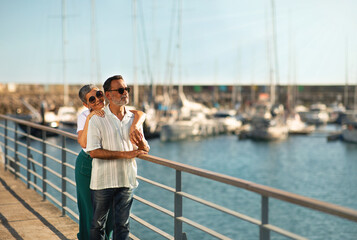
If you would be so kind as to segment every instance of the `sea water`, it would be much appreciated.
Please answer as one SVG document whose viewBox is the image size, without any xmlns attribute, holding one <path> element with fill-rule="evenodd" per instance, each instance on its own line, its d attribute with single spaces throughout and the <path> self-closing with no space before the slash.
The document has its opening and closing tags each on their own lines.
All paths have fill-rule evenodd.
<svg viewBox="0 0 357 240">
<path fill-rule="evenodd" d="M 352 144 L 341 141 L 327 141 L 328 130 L 335 130 L 336 126 L 330 125 L 318 129 L 316 133 L 305 136 L 289 136 L 286 140 L 275 142 L 262 142 L 250 140 L 240 140 L 234 135 L 224 135 L 204 139 L 165 143 L 157 139 L 149 141 L 151 149 L 150 154 L 156 156 L 227 175 L 305 196 L 351 208 L 357 209 L 357 144 Z M 269 203 L 269 223 L 311 239 L 357 239 L 357 227 L 356 223 L 270 198 Z M 197 177 L 190 174 L 182 174 L 183 184 L 182 191 L 187 192 L 260 220 L 261 199 L 260 195 Z M 200 205 L 190 200 L 183 200 L 183 212 L 184 216 L 227 236 L 233 239 L 259 239 L 259 228 L 254 225 Z M 141 160 L 138 160 L 138 174 L 155 181 L 175 186 L 175 171 Z M 142 182 L 135 193 L 173 211 L 173 195 Z M 135 201 L 133 209 L 134 214 L 144 216 L 144 220 L 158 225 L 172 234 L 173 224 L 170 218 L 159 212 L 149 211 L 149 207 Z M 183 228 L 189 239 L 216 239 L 185 224 Z M 150 235 L 149 231 L 139 230 L 139 237 L 146 239 L 162 239 L 157 235 Z M 286 238 L 271 232 L 271 239 L 286 239 Z"/>
</svg>

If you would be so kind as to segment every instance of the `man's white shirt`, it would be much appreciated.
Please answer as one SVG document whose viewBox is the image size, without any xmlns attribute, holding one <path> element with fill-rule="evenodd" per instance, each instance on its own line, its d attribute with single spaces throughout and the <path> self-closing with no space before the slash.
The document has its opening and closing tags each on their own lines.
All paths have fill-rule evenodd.
<svg viewBox="0 0 357 240">
<path fill-rule="evenodd" d="M 110 110 L 108 105 L 104 108 L 105 114 L 104 118 L 95 115 L 90 118 L 87 136 L 87 152 L 101 148 L 105 150 L 118 151 L 130 151 L 135 150 L 134 147 L 130 141 L 129 132 L 134 118 L 134 114 L 130 112 L 126 107 L 125 114 L 122 120 L 119 120 Z M 105 159 L 93 158 L 92 165 L 92 170 L 90 188 L 96 190 L 110 188 L 117 188 L 122 187 L 135 188 L 139 185 L 136 179 L 137 175 L 137 166 L 135 158 L 129 159 Z M 148 145 L 144 137 L 144 141 Z"/>
</svg>

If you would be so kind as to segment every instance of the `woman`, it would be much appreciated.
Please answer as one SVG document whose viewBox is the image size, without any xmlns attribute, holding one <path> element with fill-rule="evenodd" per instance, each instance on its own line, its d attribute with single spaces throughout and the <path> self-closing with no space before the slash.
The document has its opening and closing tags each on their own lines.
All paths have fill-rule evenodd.
<svg viewBox="0 0 357 240">
<path fill-rule="evenodd" d="M 89 189 L 92 165 L 92 158 L 86 153 L 87 135 L 89 121 L 93 115 L 104 116 L 104 112 L 102 109 L 104 106 L 104 96 L 103 92 L 93 85 L 91 84 L 82 87 L 79 91 L 79 96 L 84 106 L 88 108 L 78 116 L 77 123 L 77 132 L 78 136 L 77 140 L 83 149 L 81 151 L 76 159 L 75 174 L 77 189 L 77 202 L 79 213 L 79 232 L 77 235 L 78 240 L 85 240 L 89 239 L 89 235 L 92 217 L 93 213 L 90 188 Z M 142 136 L 141 132 L 139 130 L 145 119 L 145 113 L 134 110 L 129 110 L 134 113 L 134 119 L 130 131 L 130 139 L 135 145 L 141 140 Z M 112 229 L 112 225 L 110 220 L 106 230 L 108 236 Z"/>
</svg>

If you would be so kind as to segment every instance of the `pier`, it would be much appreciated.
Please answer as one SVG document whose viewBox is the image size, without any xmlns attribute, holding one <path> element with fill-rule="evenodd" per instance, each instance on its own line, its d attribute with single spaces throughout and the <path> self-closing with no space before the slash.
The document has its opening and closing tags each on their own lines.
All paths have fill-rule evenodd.
<svg viewBox="0 0 357 240">
<path fill-rule="evenodd" d="M 293 239 L 307 239 L 305 229 L 301 232 L 294 232 L 277 225 L 269 218 L 270 214 L 277 210 L 272 204 L 288 204 L 292 207 L 303 208 L 305 212 L 321 215 L 341 221 L 352 226 L 356 226 L 357 220 L 357 210 L 322 201 L 226 175 L 157 157 L 149 155 L 141 156 L 139 160 L 160 167 L 161 175 L 165 172 L 169 172 L 170 177 L 164 181 L 161 177 L 157 179 L 138 176 L 138 181 L 147 188 L 152 185 L 156 190 L 150 192 L 155 195 L 157 190 L 161 191 L 159 196 L 169 195 L 166 202 L 154 202 L 148 196 L 134 195 L 134 203 L 144 204 L 152 216 L 161 216 L 153 219 L 147 219 L 142 212 L 135 212 L 131 214 L 131 220 L 138 226 L 145 228 L 147 232 L 152 232 L 157 237 L 148 237 L 136 228 L 132 228 L 131 239 L 157 239 L 158 237 L 166 239 L 198 239 L 191 236 L 194 234 L 186 229 L 194 229 L 204 234 L 217 239 L 239 239 L 241 232 L 236 232 L 237 226 L 244 226 L 243 231 L 248 231 L 248 225 L 255 226 L 249 231 L 254 231 L 257 239 L 270 240 L 272 236 L 280 235 Z M 1 169 L 1 195 L 8 195 L 9 199 L 5 204 L 19 204 L 15 207 L 25 223 L 28 217 L 39 224 L 29 225 L 29 229 L 40 234 L 39 228 L 43 227 L 48 235 L 41 239 L 75 239 L 77 230 L 76 198 L 75 193 L 75 182 L 71 173 L 74 169 L 73 160 L 78 153 L 65 144 L 76 139 L 76 135 L 3 115 L 0 115 L 0 146 L 3 150 L 4 156 L 4 165 L 0 165 Z M 249 194 L 251 201 L 258 200 L 256 208 L 257 214 L 247 214 L 243 206 L 239 208 L 230 208 L 223 204 L 219 204 L 193 192 L 188 192 L 184 183 L 191 176 L 219 184 L 219 188 L 233 190 L 243 194 Z M 13 239 L 14 235 L 19 236 L 25 231 L 25 224 L 18 224 L 19 218 L 12 218 L 8 212 L 11 208 L 4 205 L 1 197 L 0 204 L 1 221 L 0 234 L 4 231 L 6 235 Z M 219 221 L 208 221 L 210 217 L 192 218 L 188 215 L 193 209 L 188 207 L 189 201 L 219 213 L 221 217 Z M 42 137 L 36 137 L 20 131 L 18 124 L 25 124 L 28 128 L 36 128 L 42 130 Z M 229 225 L 238 219 L 239 224 L 233 224 L 229 232 L 222 232 L 220 226 L 225 219 L 229 220 Z M 293 213 L 282 216 L 288 221 L 298 221 Z M 169 219 L 164 226 L 153 223 L 159 218 Z M 56 140 L 48 138 L 46 132 L 57 134 Z M 326 229 L 330 226 L 319 222 L 319 229 Z M 55 216 L 47 215 L 46 211 L 53 212 Z M 238 201 L 234 197 L 226 201 Z M 69 221 L 68 225 L 59 220 Z M 41 208 L 46 208 L 45 212 L 40 212 Z M 317 236 L 322 232 L 317 232 L 312 235 Z M 28 239 L 37 239 L 37 237 L 32 237 Z M 15 185 L 15 180 L 20 186 Z"/>
<path fill-rule="evenodd" d="M 2 240 L 19 239 L 29 240 L 38 239 L 59 239 L 63 240 L 72 239 L 77 239 L 78 224 L 67 216 L 63 216 L 60 210 L 48 201 L 44 201 L 41 196 L 32 189 L 28 189 L 25 184 L 8 171 L 4 171 L 4 164 L 0 162 L 0 235 Z"/>
</svg>

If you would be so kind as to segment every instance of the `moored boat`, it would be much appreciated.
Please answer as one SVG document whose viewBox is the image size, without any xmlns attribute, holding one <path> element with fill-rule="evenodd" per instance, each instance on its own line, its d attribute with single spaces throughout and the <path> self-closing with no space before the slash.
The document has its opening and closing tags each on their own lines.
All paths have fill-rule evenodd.
<svg viewBox="0 0 357 240">
<path fill-rule="evenodd" d="M 251 121 L 250 125 L 250 129 L 247 134 L 248 137 L 254 140 L 263 140 L 267 141 L 274 140 L 281 140 L 287 138 L 288 134 L 288 128 L 285 122 L 284 117 L 284 109 L 282 105 L 275 105 L 271 106 L 267 103 L 260 103 L 255 106 L 255 113 Z"/>
<path fill-rule="evenodd" d="M 311 104 L 310 111 L 306 114 L 305 119 L 305 120 L 308 124 L 312 124 L 319 125 L 326 124 L 329 120 L 329 114 L 328 114 L 326 105 L 321 103 L 317 103 L 312 105 Z"/>
<path fill-rule="evenodd" d="M 316 128 L 315 125 L 309 125 L 301 120 L 301 118 L 299 114 L 294 114 L 293 117 L 288 118 L 287 121 L 288 130 L 289 134 L 309 134 L 313 132 Z"/>
</svg>

